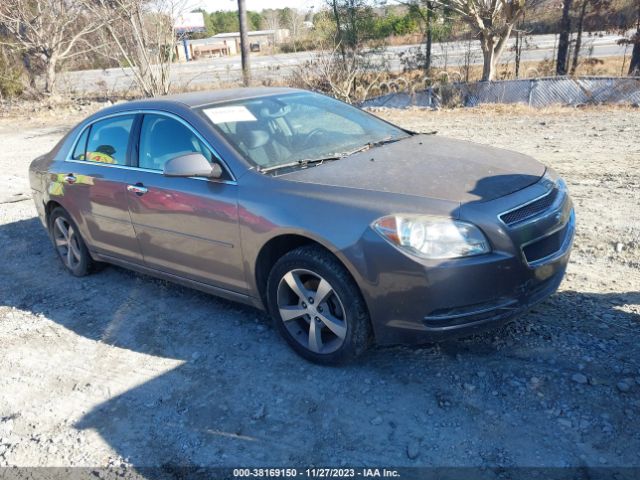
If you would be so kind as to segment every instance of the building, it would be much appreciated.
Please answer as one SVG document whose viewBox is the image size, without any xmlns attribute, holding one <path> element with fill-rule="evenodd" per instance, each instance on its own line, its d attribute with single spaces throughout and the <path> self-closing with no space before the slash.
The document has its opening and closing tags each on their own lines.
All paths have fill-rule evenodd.
<svg viewBox="0 0 640 480">
<path fill-rule="evenodd" d="M 232 32 L 218 34 L 209 38 L 185 41 L 189 52 L 189 60 L 196 60 L 201 58 L 205 58 L 234 55 L 240 52 L 240 32 Z M 285 42 L 289 39 L 290 33 L 288 29 L 278 29 L 276 30 L 268 30 L 252 31 L 248 32 L 250 47 L 251 51 L 259 52 Z M 186 61 L 186 54 L 183 42 L 178 42 L 175 47 L 175 52 L 179 61 Z"/>
<path fill-rule="evenodd" d="M 252 31 L 248 32 L 249 41 L 252 51 L 260 51 L 267 47 L 270 47 L 284 43 L 289 39 L 290 33 L 288 29 L 278 29 L 276 30 L 268 30 Z M 230 33 L 223 33 L 215 35 L 212 39 L 222 40 L 234 42 L 236 45 L 236 50 L 240 51 L 240 32 L 232 32 Z"/>
</svg>

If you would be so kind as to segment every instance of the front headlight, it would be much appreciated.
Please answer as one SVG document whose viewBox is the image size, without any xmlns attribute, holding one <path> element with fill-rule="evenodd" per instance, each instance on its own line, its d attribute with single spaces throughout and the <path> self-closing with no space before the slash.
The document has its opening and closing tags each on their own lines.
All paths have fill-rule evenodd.
<svg viewBox="0 0 640 480">
<path fill-rule="evenodd" d="M 551 190 L 554 186 L 561 192 L 567 193 L 567 186 L 565 181 L 555 172 L 549 169 L 547 169 L 540 182 L 548 189 Z"/>
<path fill-rule="evenodd" d="M 408 253 L 425 259 L 448 259 L 472 256 L 487 253 L 491 251 L 489 243 L 485 236 L 478 228 L 471 224 L 451 219 L 416 215 L 391 215 L 379 219 L 373 223 L 372 228 L 395 246 Z"/>
</svg>

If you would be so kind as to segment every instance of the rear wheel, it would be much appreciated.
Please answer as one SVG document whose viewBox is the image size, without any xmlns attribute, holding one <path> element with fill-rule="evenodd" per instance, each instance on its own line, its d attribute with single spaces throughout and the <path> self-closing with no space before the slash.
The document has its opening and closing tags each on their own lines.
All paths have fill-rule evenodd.
<svg viewBox="0 0 640 480">
<path fill-rule="evenodd" d="M 369 317 L 359 289 L 349 274 L 333 255 L 321 248 L 313 246 L 306 246 L 291 251 L 276 262 L 270 274 L 267 287 L 269 310 L 282 336 L 297 353 L 311 361 L 323 364 L 333 364 L 342 362 L 358 356 L 370 345 L 372 336 Z"/>
<path fill-rule="evenodd" d="M 61 208 L 55 208 L 50 216 L 49 225 L 51 237 L 58 255 L 67 270 L 75 276 L 84 276 L 90 273 L 94 263 L 82 238 L 76 225 L 65 210 Z"/>
</svg>

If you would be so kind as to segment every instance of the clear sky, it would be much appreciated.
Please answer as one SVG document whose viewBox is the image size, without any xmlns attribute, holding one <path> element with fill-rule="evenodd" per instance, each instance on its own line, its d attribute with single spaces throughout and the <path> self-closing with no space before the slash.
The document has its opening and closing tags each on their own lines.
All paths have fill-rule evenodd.
<svg viewBox="0 0 640 480">
<path fill-rule="evenodd" d="M 313 6 L 317 10 L 321 8 L 326 4 L 325 0 L 246 0 L 248 10 L 260 11 L 269 8 L 282 8 L 287 7 L 305 10 Z M 209 12 L 219 10 L 237 10 L 237 0 L 192 0 L 196 6 L 200 6 Z"/>
</svg>

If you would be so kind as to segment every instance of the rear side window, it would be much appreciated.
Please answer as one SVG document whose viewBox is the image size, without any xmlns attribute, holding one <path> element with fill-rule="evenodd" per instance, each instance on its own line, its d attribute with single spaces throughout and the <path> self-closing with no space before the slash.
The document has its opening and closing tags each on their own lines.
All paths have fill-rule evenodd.
<svg viewBox="0 0 640 480">
<path fill-rule="evenodd" d="M 211 163 L 214 159 L 212 152 L 202 143 L 194 132 L 179 121 L 169 117 L 153 114 L 145 114 L 141 125 L 139 156 L 139 167 L 154 170 L 162 170 L 167 161 L 182 155 L 193 153 L 200 153 Z"/>
<path fill-rule="evenodd" d="M 96 122 L 87 131 L 87 139 L 84 132 L 73 153 L 73 159 L 83 159 L 89 161 L 101 163 L 123 165 L 127 165 L 127 153 L 129 142 L 130 133 L 134 122 L 135 115 L 127 115 L 112 118 Z M 81 153 L 84 138 L 86 146 L 84 153 Z"/>
</svg>

